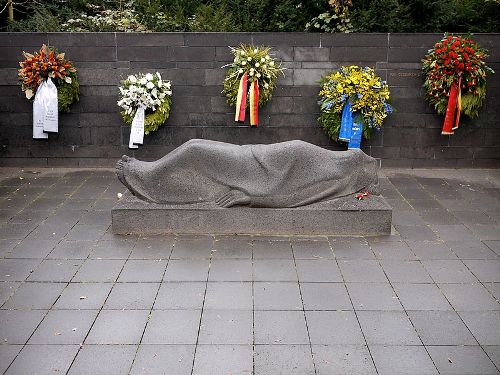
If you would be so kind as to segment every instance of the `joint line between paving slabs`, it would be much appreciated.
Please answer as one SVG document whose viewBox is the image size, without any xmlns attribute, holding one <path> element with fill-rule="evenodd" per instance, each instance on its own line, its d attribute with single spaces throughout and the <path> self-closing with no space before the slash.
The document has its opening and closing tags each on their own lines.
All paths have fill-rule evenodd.
<svg viewBox="0 0 500 375">
<path fill-rule="evenodd" d="M 137 358 L 139 351 L 141 347 L 143 338 L 152 315 L 154 306 L 155 304 L 164 280 L 173 250 L 177 241 L 177 236 L 176 236 L 173 243 L 170 247 L 170 250 L 166 265 L 164 270 L 157 290 L 149 312 L 148 317 L 135 352 L 129 369 L 128 374 L 130 374 Z M 139 244 L 139 239 L 137 239 L 133 248 L 130 254 L 132 254 L 135 247 Z M 159 258 L 158 261 L 162 261 Z"/>
<path fill-rule="evenodd" d="M 422 345 L 438 374 L 441 373 L 440 372 L 434 360 L 430 354 L 427 347 L 424 343 L 415 326 L 408 313 L 406 309 L 401 302 L 397 293 L 381 262 L 381 259 L 377 258 L 375 253 L 371 247 L 370 242 L 369 244 L 370 248 L 374 255 L 378 264 L 382 270 L 394 294 L 398 297 L 398 301 L 402 307 L 406 317 L 409 321 L 420 341 Z M 421 267 L 422 266 L 425 271 L 425 268 L 422 263 L 420 259 L 417 259 L 416 262 L 420 263 Z M 431 276 L 432 281 L 434 281 Z"/>
<path fill-rule="evenodd" d="M 112 283 L 113 284 L 108 293 L 98 312 L 91 325 L 87 333 L 83 339 L 66 373 L 67 375 L 71 369 L 78 355 L 83 347 L 85 342 L 103 309 L 110 295 L 126 265 L 128 260 L 131 255 L 132 251 L 131 249 L 127 258 L 116 277 Z M 81 266 L 87 261 L 89 260 L 92 254 L 92 250 L 88 255 L 86 259 Z M 76 272 L 75 274 L 72 279 L 76 276 Z"/>
<path fill-rule="evenodd" d="M 25 347 L 31 338 L 50 312 L 53 306 L 56 304 L 64 290 L 65 290 L 82 265 L 80 265 L 72 277 L 69 282 L 66 282 L 66 286 L 62 289 L 59 295 L 50 307 L 46 312 L 41 320 L 37 325 L 31 334 L 22 346 L 21 350 L 16 354 L 6 369 L 4 373 L 6 373 L 11 366 Z M 58 242 L 54 244 L 52 249 L 45 257 L 41 259 L 37 266 L 33 269 L 19 285 L 9 298 L 2 304 L 2 306 L 7 303 L 9 299 L 13 297 L 17 290 L 27 283 L 28 279 L 31 275 L 43 262 L 63 239 L 63 236 Z M 13 250 L 25 239 L 33 232 L 42 224 L 48 219 L 46 218 L 41 222 L 37 225 L 29 232 L 14 246 Z M 75 189 L 75 190 L 79 188 L 84 183 L 86 179 Z M 69 232 L 78 222 L 78 221 L 67 231 Z M 23 211 L 27 206 L 20 210 L 19 212 Z M 56 184 L 54 183 L 49 186 L 50 187 Z M 33 201 L 38 199 L 38 195 Z M 67 196 L 66 200 L 70 198 Z M 74 357 L 72 362 L 73 364 Z"/>
<path fill-rule="evenodd" d="M 251 282 L 252 286 L 252 374 L 255 374 L 255 356 L 256 350 L 255 329 L 255 293 L 254 286 L 255 282 L 254 277 L 255 279 L 254 252 L 254 239 L 252 236 L 251 244 L 252 274 L 252 278 Z"/>
<path fill-rule="evenodd" d="M 334 259 L 343 281 L 344 288 L 345 288 L 355 316 L 362 335 L 365 342 L 366 347 L 371 359 L 372 363 L 377 374 L 379 374 L 378 369 L 376 365 L 365 335 L 364 331 L 363 330 L 355 307 L 351 297 L 341 268 L 339 265 L 337 257 L 335 255 Z M 331 249 L 332 249 L 333 254 L 335 254 L 333 245 L 330 243 L 330 239 L 331 238 L 327 237 L 327 240 Z M 373 253 L 373 251 L 370 246 L 370 249 Z"/>
<path fill-rule="evenodd" d="M 308 338 L 311 357 L 311 358 L 313 365 L 314 373 L 317 374 L 316 365 L 313 352 L 312 346 L 309 329 L 307 318 L 305 311 L 305 308 L 303 298 L 300 281 L 297 266 L 294 249 L 293 248 L 292 242 L 290 236 L 289 238 L 289 244 L 291 248 L 294 265 L 295 270 L 297 278 L 297 282 L 302 305 L 302 312 L 304 317 Z"/>
<path fill-rule="evenodd" d="M 213 251 L 215 244 L 215 238 L 216 237 L 212 236 L 212 241 L 211 245 L 209 261 L 208 270 L 205 283 L 205 288 L 201 310 L 196 341 L 193 356 L 192 366 L 191 371 L 191 375 L 193 375 L 196 357 L 196 355 L 198 347 L 199 338 L 203 316 L 204 308 L 206 297 L 208 285 L 208 281 L 210 276 L 211 265 L 213 253 Z"/>
</svg>

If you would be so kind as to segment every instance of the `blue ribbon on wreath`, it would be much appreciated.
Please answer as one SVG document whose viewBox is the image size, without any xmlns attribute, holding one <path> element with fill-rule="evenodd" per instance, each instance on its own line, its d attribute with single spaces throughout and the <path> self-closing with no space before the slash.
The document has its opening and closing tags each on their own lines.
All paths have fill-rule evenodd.
<svg viewBox="0 0 500 375">
<path fill-rule="evenodd" d="M 341 119 L 341 125 L 339 135 L 339 140 L 343 141 L 348 142 L 348 149 L 359 149 L 361 142 L 363 127 L 362 117 L 360 113 L 353 113 L 351 104 L 347 100 L 344 106 Z"/>
</svg>

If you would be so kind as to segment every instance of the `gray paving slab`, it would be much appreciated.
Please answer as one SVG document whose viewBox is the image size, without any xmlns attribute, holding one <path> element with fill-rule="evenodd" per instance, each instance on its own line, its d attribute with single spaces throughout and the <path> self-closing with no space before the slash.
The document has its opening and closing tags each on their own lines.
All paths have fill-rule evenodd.
<svg viewBox="0 0 500 375">
<path fill-rule="evenodd" d="M 440 289 L 434 284 L 420 284 L 398 283 L 392 283 L 393 286 L 403 306 L 406 310 L 452 310 L 452 307 L 447 300 Z"/>
<path fill-rule="evenodd" d="M 52 259 L 44 259 L 38 267 L 30 275 L 27 280 L 29 281 L 50 282 L 69 282 L 77 272 L 82 263 L 82 260 L 64 260 L 60 259 L 56 260 Z"/>
<path fill-rule="evenodd" d="M 23 345 L 0 345 L 0 372 L 3 374 L 8 367 L 23 347 Z"/>
<path fill-rule="evenodd" d="M 146 310 L 101 310 L 84 343 L 86 344 L 138 344 L 142 335 L 150 312 Z"/>
<path fill-rule="evenodd" d="M 82 343 L 90 329 L 98 313 L 98 310 L 56 310 L 54 311 L 49 311 L 28 342 L 28 344 L 78 344 Z"/>
<path fill-rule="evenodd" d="M 253 351 L 251 345 L 197 345 L 192 375 L 228 374 L 241 375 L 252 374 L 253 368 L 253 361 L 252 357 Z"/>
<path fill-rule="evenodd" d="M 423 346 L 393 346 L 369 345 L 370 351 L 373 358 L 379 375 L 430 375 L 439 374 L 427 352 Z"/>
<path fill-rule="evenodd" d="M 172 249 L 175 241 L 175 236 L 169 236 L 165 235 L 163 236 L 141 237 L 136 241 L 131 254 L 130 255 L 130 259 L 169 259 L 171 254 Z"/>
<path fill-rule="evenodd" d="M 335 260 L 331 259 L 321 259 L 309 260 L 303 259 L 301 260 L 297 259 L 296 264 L 298 277 L 300 282 L 342 282 L 343 280 L 338 266 Z"/>
<path fill-rule="evenodd" d="M 446 243 L 452 250 L 460 259 L 498 259 L 498 255 L 493 251 L 484 243 L 478 240 L 474 241 L 446 241 Z"/>
<path fill-rule="evenodd" d="M 52 250 L 56 245 L 58 241 L 52 240 L 43 240 L 39 239 L 35 240 L 23 239 L 18 245 L 14 247 L 10 253 L 6 255 L 6 258 L 30 259 L 29 258 L 37 259 L 45 258 Z"/>
<path fill-rule="evenodd" d="M 472 312 L 468 311 L 458 313 L 465 323 L 480 345 L 497 345 L 500 341 L 500 312 L 498 311 Z"/>
<path fill-rule="evenodd" d="M 289 241 L 267 241 L 258 239 L 260 240 L 254 240 L 252 244 L 253 259 L 292 259 L 293 257 L 292 249 L 291 245 Z"/>
<path fill-rule="evenodd" d="M 309 345 L 256 345 L 254 358 L 255 368 L 255 375 L 265 375 L 269 374 L 280 375 L 315 375 L 315 370 L 311 353 L 311 349 Z"/>
<path fill-rule="evenodd" d="M 83 375 L 87 374 L 98 375 L 106 375 L 110 374 L 123 375 L 127 375 L 132 364 L 137 348 L 135 345 L 84 345 L 79 351 L 68 373 L 72 375 Z"/>
<path fill-rule="evenodd" d="M 428 283 L 433 281 L 422 265 L 420 261 L 411 261 L 389 260 L 382 260 L 381 263 L 384 270 L 389 280 L 394 283 Z"/>
<path fill-rule="evenodd" d="M 165 281 L 206 281 L 208 276 L 209 266 L 209 260 L 205 260 L 199 259 L 189 260 L 183 259 L 181 260 L 171 259 L 168 264 L 164 278 Z"/>
<path fill-rule="evenodd" d="M 500 368 L 500 345 L 496 345 L 494 346 L 483 346 L 483 349 L 487 354 L 490 359 L 495 365 L 499 370 Z"/>
<path fill-rule="evenodd" d="M 253 275 L 253 268 L 251 259 L 212 259 L 210 266 L 209 281 L 252 281 Z"/>
<path fill-rule="evenodd" d="M 331 247 L 327 239 L 322 240 L 302 240 L 292 241 L 292 246 L 295 259 L 333 259 L 334 255 Z"/>
<path fill-rule="evenodd" d="M 256 282 L 253 284 L 253 288 L 254 310 L 302 310 L 303 308 L 300 290 L 297 282 Z"/>
<path fill-rule="evenodd" d="M 26 345 L 21 351 L 17 357 L 8 369 L 5 374 L 13 375 L 22 374 L 44 374 L 65 373 L 69 368 L 78 350 L 79 346 L 77 345 Z"/>
<path fill-rule="evenodd" d="M 496 260 L 464 260 L 465 264 L 470 270 L 480 281 L 485 282 L 500 282 L 500 259 Z"/>
<path fill-rule="evenodd" d="M 24 310 L 19 311 L 9 310 L 0 310 L 0 339 L 3 344 L 25 344 L 38 325 L 42 320 L 46 313 L 46 310 L 38 310 L 34 311 Z"/>
<path fill-rule="evenodd" d="M 349 295 L 356 310 L 403 310 L 403 307 L 399 301 L 398 297 L 389 283 L 346 283 Z"/>
<path fill-rule="evenodd" d="M 96 225 L 78 224 L 71 228 L 66 237 L 67 240 L 99 240 L 104 234 L 107 228 L 107 225 Z"/>
<path fill-rule="evenodd" d="M 166 374 L 187 375 L 191 375 L 191 373 L 194 357 L 195 345 L 141 345 L 139 349 L 130 372 L 133 375 L 140 374 L 161 375 Z"/>
<path fill-rule="evenodd" d="M 282 344 L 309 344 L 309 339 L 304 316 L 304 312 L 300 311 L 255 311 L 254 316 L 255 344 L 267 344 L 271 345 Z"/>
<path fill-rule="evenodd" d="M 32 282 L 28 283 L 23 283 L 2 307 L 10 309 L 50 309 L 65 287 L 67 283 L 45 283 Z"/>
<path fill-rule="evenodd" d="M 63 241 L 57 244 L 53 250 L 48 254 L 47 258 L 52 259 L 86 259 L 95 247 L 97 243 L 96 241 L 88 241 L 85 240 L 81 241 Z"/>
<path fill-rule="evenodd" d="M 312 348 L 314 359 L 316 374 L 320 375 L 343 374 L 372 375 L 376 375 L 376 370 L 370 354 L 366 346 L 356 345 L 313 345 Z"/>
<path fill-rule="evenodd" d="M 91 258 L 96 259 L 127 259 L 130 255 L 134 246 L 134 241 L 118 239 L 113 240 L 101 240 L 97 242 L 91 254 Z"/>
<path fill-rule="evenodd" d="M 167 261 L 163 260 L 128 260 L 125 264 L 122 270 L 118 279 L 118 282 L 161 282 L 163 278 L 165 271 L 167 267 Z"/>
<path fill-rule="evenodd" d="M 204 236 L 191 236 L 179 237 L 175 243 L 171 256 L 172 259 L 207 259 L 211 257 L 211 252 L 214 240 L 212 236 Z"/>
<path fill-rule="evenodd" d="M 4 304 L 14 293 L 21 284 L 20 282 L 0 282 L 0 306 Z"/>
<path fill-rule="evenodd" d="M 487 246 L 499 256 L 500 256 L 500 240 L 486 240 L 482 242 Z"/>
<path fill-rule="evenodd" d="M 468 224 L 467 227 L 474 233 L 476 237 L 482 240 L 500 240 L 500 225 L 496 224 Z"/>
<path fill-rule="evenodd" d="M 352 310 L 353 308 L 345 286 L 343 283 L 300 283 L 300 289 L 305 310 Z"/>
<path fill-rule="evenodd" d="M 72 280 L 72 281 L 77 282 L 114 282 L 117 278 L 123 267 L 125 263 L 125 260 L 104 260 L 90 259 L 85 261 Z"/>
<path fill-rule="evenodd" d="M 433 361 L 441 374 L 467 374 L 474 375 L 485 374 L 489 375 L 498 373 L 498 371 L 480 346 L 428 346 L 426 347 Z"/>
<path fill-rule="evenodd" d="M 238 345 L 253 345 L 253 311 L 249 310 L 204 310 L 202 316 L 199 332 L 198 344 L 223 345 L 231 344 Z"/>
<path fill-rule="evenodd" d="M 245 259 L 252 259 L 252 244 L 253 240 L 251 236 L 243 235 L 236 235 L 232 236 L 230 235 L 226 236 L 225 235 L 221 236 L 216 236 L 214 243 L 213 241 L 212 258 L 223 258 L 228 259 L 232 258 Z"/>
<path fill-rule="evenodd" d="M 472 274 L 464 263 L 459 260 L 424 260 L 422 263 L 425 269 L 436 283 L 470 283 L 477 282 L 477 278 Z"/>
<path fill-rule="evenodd" d="M 408 311 L 409 317 L 422 341 L 426 345 L 477 345 L 477 342 L 455 311 Z"/>
<path fill-rule="evenodd" d="M 204 307 L 206 309 L 236 309 L 249 310 L 253 308 L 252 283 L 250 282 L 209 282 L 207 285 Z"/>
<path fill-rule="evenodd" d="M 356 315 L 353 311 L 306 311 L 307 326 L 309 331 L 310 339 L 312 344 L 330 345 L 331 344 L 353 344 L 360 345 L 365 343 Z"/>
<path fill-rule="evenodd" d="M 461 224 L 455 224 L 453 225 L 430 225 L 440 239 L 444 241 L 455 241 L 459 240 L 472 241 L 479 239 L 473 235 L 475 234 L 469 230 L 465 225 Z"/>
<path fill-rule="evenodd" d="M 257 259 L 253 261 L 254 269 L 254 281 L 297 281 L 297 274 L 294 261 L 290 259 Z"/>
<path fill-rule="evenodd" d="M 160 288 L 153 307 L 155 309 L 202 309 L 205 296 L 206 282 L 167 282 L 161 284 Z"/>
<path fill-rule="evenodd" d="M 456 311 L 475 311 L 496 310 L 500 310 L 500 304 L 496 301 L 494 299 L 485 287 L 479 283 L 473 283 L 469 284 L 440 284 L 439 287 Z"/>
<path fill-rule="evenodd" d="M 36 259 L 4 259 L 0 261 L 0 281 L 24 281 L 31 273 L 41 261 Z"/>
<path fill-rule="evenodd" d="M 151 314 L 142 339 L 142 343 L 147 344 L 196 344 L 200 325 L 201 310 L 154 310 Z"/>
<path fill-rule="evenodd" d="M 394 226 L 403 239 L 408 240 L 423 241 L 427 240 L 431 241 L 436 240 L 436 235 L 428 226 L 420 225 L 422 226 L 412 225 L 398 225 L 394 225 Z"/>
<path fill-rule="evenodd" d="M 137 283 L 116 283 L 113 287 L 104 305 L 104 309 L 125 310 L 151 310 L 157 294 L 160 284 L 158 283 Z"/>
<path fill-rule="evenodd" d="M 482 284 L 484 285 L 496 300 L 496 301 L 500 303 L 500 283 L 486 283 Z"/>
<path fill-rule="evenodd" d="M 371 245 L 372 250 L 378 259 L 389 259 L 393 260 L 397 259 L 402 260 L 414 260 L 416 259 L 415 255 L 408 245 L 404 242 L 379 242 Z"/>
<path fill-rule="evenodd" d="M 413 326 L 407 316 L 405 312 L 393 311 L 358 311 L 357 315 L 368 345 L 420 345 L 421 342 Z"/>
<path fill-rule="evenodd" d="M 53 307 L 53 309 L 66 309 L 85 310 L 83 309 L 97 310 L 101 309 L 113 285 L 110 283 L 69 283 L 62 292 Z"/>
<path fill-rule="evenodd" d="M 388 280 L 379 264 L 377 260 L 339 260 L 338 262 L 343 278 L 347 282 L 388 282 Z"/>
<path fill-rule="evenodd" d="M 420 260 L 450 259 L 456 260 L 457 256 L 450 248 L 446 243 L 438 241 L 407 241 L 407 243 L 416 256 Z"/>
<path fill-rule="evenodd" d="M 330 237 L 329 241 L 333 249 L 336 259 L 350 260 L 357 259 L 375 259 L 375 256 L 369 246 L 367 241 L 363 238 L 356 237 L 352 238 L 338 237 Z"/>
</svg>

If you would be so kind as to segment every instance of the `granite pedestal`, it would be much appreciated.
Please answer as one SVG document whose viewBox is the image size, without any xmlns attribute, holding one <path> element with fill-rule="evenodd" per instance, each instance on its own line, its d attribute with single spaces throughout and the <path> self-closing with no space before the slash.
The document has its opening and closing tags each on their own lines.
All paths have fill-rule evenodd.
<svg viewBox="0 0 500 375">
<path fill-rule="evenodd" d="M 127 193 L 120 200 L 112 210 L 112 229 L 115 234 L 150 234 L 173 233 L 204 234 L 245 234 L 278 235 L 370 235 L 390 234 L 391 229 L 392 209 L 383 197 L 372 195 L 360 202 L 353 195 L 294 208 L 256 208 L 241 206 L 222 208 L 215 204 L 171 205 L 148 203 Z"/>
</svg>

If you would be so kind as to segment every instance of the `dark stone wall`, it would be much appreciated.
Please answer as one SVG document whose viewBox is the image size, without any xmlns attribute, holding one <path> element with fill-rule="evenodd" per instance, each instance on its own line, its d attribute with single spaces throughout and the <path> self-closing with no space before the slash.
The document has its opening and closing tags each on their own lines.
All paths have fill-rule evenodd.
<svg viewBox="0 0 500 375">
<path fill-rule="evenodd" d="M 488 78 L 488 97 L 479 117 L 473 120 L 462 118 L 460 129 L 452 136 L 441 136 L 440 129 L 443 121 L 424 100 L 420 59 L 442 35 L 438 34 L 324 34 L 290 33 L 158 33 L 151 34 L 111 33 L 0 33 L 0 166 L 109 166 L 124 153 L 144 159 L 156 159 L 191 138 L 202 138 L 237 143 L 269 143 L 295 139 L 300 139 L 331 149 L 341 149 L 345 146 L 330 141 L 316 120 L 318 116 L 317 95 L 319 88 L 317 81 L 324 74 L 343 65 L 354 64 L 375 67 L 379 75 L 388 80 L 391 87 L 391 102 L 398 111 L 386 120 L 383 131 L 377 133 L 371 140 L 362 142 L 365 152 L 380 159 L 382 167 L 500 167 L 500 73 Z M 81 87 L 81 100 L 72 107 L 70 113 L 60 115 L 60 131 L 45 141 L 32 141 L 32 103 L 24 98 L 17 81 L 17 69 L 23 50 L 30 52 L 38 49 L 44 42 L 65 52 L 78 68 Z M 242 42 L 273 46 L 287 69 L 279 81 L 273 100 L 260 110 L 261 127 L 254 129 L 234 122 L 234 108 L 228 106 L 221 92 L 225 70 L 220 68 L 232 60 L 228 46 L 235 46 Z M 127 149 L 129 128 L 122 123 L 116 103 L 119 81 L 129 73 L 158 71 L 173 83 L 173 109 L 167 123 L 154 134 L 147 136 L 145 145 L 133 152 Z M 500 71 L 500 34 L 479 34 L 474 37 L 491 52 L 487 64 Z"/>
</svg>

